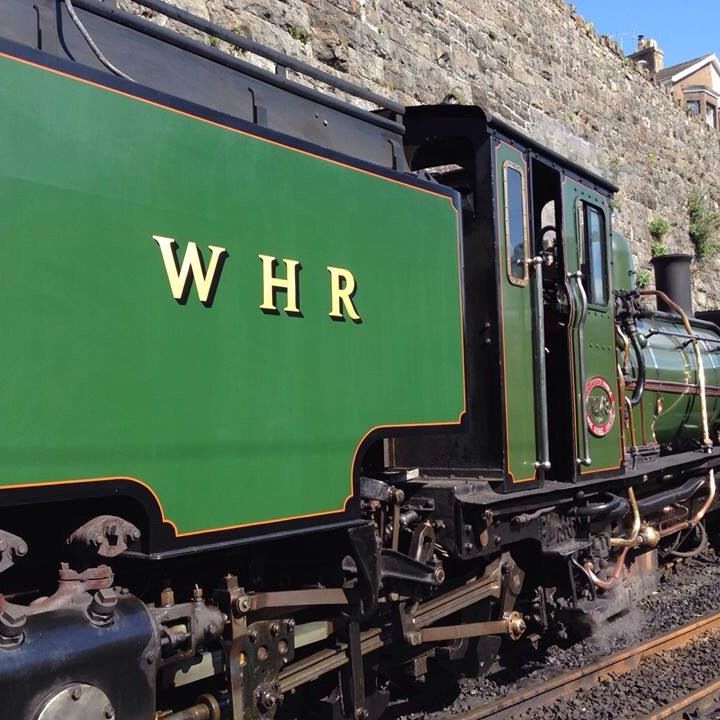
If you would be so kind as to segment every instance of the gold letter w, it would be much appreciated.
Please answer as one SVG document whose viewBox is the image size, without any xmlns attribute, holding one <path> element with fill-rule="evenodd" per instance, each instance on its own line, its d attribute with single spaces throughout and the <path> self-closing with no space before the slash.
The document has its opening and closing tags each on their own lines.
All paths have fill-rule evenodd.
<svg viewBox="0 0 720 720">
<path fill-rule="evenodd" d="M 211 305 L 227 251 L 225 248 L 210 245 L 211 256 L 209 266 L 206 273 L 201 255 L 195 243 L 189 242 L 179 269 L 175 252 L 176 241 L 171 238 L 153 235 L 154 239 L 160 247 L 165 268 L 173 297 L 181 303 L 186 301 L 191 286 L 194 280 L 199 300 L 206 305 Z"/>
</svg>

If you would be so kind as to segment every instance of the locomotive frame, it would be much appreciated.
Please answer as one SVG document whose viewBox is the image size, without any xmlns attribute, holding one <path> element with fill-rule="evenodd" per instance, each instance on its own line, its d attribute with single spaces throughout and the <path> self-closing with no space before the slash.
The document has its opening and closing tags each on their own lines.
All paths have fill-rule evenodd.
<svg viewBox="0 0 720 720">
<path fill-rule="evenodd" d="M 476 107 L 399 105 L 156 0 L 133 0 L 135 5 L 271 61 L 274 73 L 97 0 L 8 0 L 0 10 L 0 100 L 6 107 L 0 202 L 7 227 L 26 227 L 11 282 L 49 293 L 45 308 L 13 292 L 13 339 L 37 351 L 9 359 L 2 393 L 6 418 L 0 487 L 0 700 L 7 716 L 37 720 L 76 717 L 254 720 L 277 717 L 380 718 L 397 677 L 419 678 L 441 662 L 482 673 L 501 646 L 533 644 L 555 627 L 595 625 L 625 610 L 656 586 L 659 561 L 695 541 L 697 553 L 714 537 L 720 384 L 717 316 L 694 317 L 684 288 L 660 287 L 657 311 L 635 287 L 627 241 L 612 230 L 612 184 Z M 209 373 L 215 360 L 225 368 L 223 391 L 209 394 L 207 419 L 173 435 L 162 423 L 166 406 L 185 420 L 195 408 L 176 390 L 195 367 Z M 243 397 L 232 377 L 239 313 L 253 348 L 274 348 L 244 367 Z M 73 217 L 73 209 L 106 217 L 115 241 L 99 250 Z M 245 202 L 256 210 L 258 247 L 241 244 L 226 229 Z M 288 71 L 378 107 L 371 112 L 287 78 Z M 73 465 L 85 481 L 51 483 L 48 467 L 67 478 Z M 201 353 L 183 339 L 179 316 L 201 341 Z M 43 236 L 36 218 L 54 213 L 51 238 Z M 101 411 L 104 402 L 129 422 L 113 425 Z M 107 253 L 121 270 L 103 283 Z M 49 265 L 41 283 L 30 271 L 39 258 Z M 134 299 L 122 306 L 118 292 L 129 280 Z M 135 351 L 115 364 L 117 342 Z M 165 361 L 168 377 L 143 373 Z M 116 241 L 122 232 L 142 238 L 136 244 Z M 194 234 L 211 226 L 222 239 Z M 77 353 L 77 337 L 89 340 L 86 353 Z M 185 157 L 206 152 L 205 164 Z M 56 241 L 74 248 L 77 262 Z"/>
</svg>

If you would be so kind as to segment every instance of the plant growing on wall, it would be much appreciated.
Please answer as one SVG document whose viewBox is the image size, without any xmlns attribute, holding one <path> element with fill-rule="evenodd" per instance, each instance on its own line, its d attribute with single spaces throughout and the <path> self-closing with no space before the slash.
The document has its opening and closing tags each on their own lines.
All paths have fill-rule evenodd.
<svg viewBox="0 0 720 720">
<path fill-rule="evenodd" d="M 664 218 L 656 217 L 651 220 L 648 225 L 649 232 L 653 240 L 652 241 L 650 249 L 652 257 L 662 256 L 667 253 L 667 248 L 664 239 L 670 229 L 670 224 Z"/>
<path fill-rule="evenodd" d="M 652 282 L 652 275 L 650 271 L 646 269 L 639 269 L 636 274 L 636 284 L 637 288 L 642 289 L 648 288 Z"/>
<path fill-rule="evenodd" d="M 698 189 L 690 192 L 687 203 L 689 226 L 689 235 L 695 249 L 696 259 L 701 260 L 706 259 L 716 252 L 718 248 L 718 230 L 720 230 L 720 213 L 712 207 L 707 189 Z"/>
<path fill-rule="evenodd" d="M 309 32 L 303 28 L 291 25 L 287 27 L 288 34 L 294 39 L 300 41 L 304 46 L 309 42 L 311 37 Z"/>
</svg>

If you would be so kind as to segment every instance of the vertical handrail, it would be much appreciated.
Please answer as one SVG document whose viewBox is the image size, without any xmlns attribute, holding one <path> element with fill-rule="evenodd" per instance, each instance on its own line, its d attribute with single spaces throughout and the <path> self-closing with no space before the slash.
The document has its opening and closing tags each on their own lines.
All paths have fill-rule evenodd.
<svg viewBox="0 0 720 720">
<path fill-rule="evenodd" d="M 543 282 L 543 273 L 542 268 L 544 261 L 543 257 L 537 256 L 527 261 L 533 272 L 533 279 L 535 302 L 535 310 L 533 314 L 534 351 L 536 359 L 536 369 L 537 373 L 536 382 L 536 400 L 539 448 L 539 456 L 534 466 L 538 469 L 546 471 L 551 468 L 549 445 L 548 421 L 547 384 L 544 333 L 545 326 L 544 313 Z"/>
<path fill-rule="evenodd" d="M 584 327 L 588 312 L 588 299 L 582 281 L 582 272 L 578 271 L 568 274 L 568 278 L 576 281 L 580 303 L 580 311 L 577 315 L 578 346 L 577 350 L 579 371 L 579 381 L 581 404 L 581 420 L 580 425 L 582 437 L 582 456 L 576 459 L 577 465 L 588 466 L 592 463 L 589 450 L 589 436 L 585 414 L 585 359 L 584 336 Z"/>
</svg>

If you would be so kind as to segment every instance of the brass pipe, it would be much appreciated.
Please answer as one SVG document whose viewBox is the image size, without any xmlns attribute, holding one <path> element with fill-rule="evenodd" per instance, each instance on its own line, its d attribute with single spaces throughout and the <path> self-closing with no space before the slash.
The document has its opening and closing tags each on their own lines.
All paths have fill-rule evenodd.
<svg viewBox="0 0 720 720">
<path fill-rule="evenodd" d="M 623 547 L 625 548 L 632 547 L 638 544 L 641 521 L 639 509 L 635 496 L 634 490 L 631 485 L 628 489 L 627 494 L 632 512 L 633 522 L 629 537 L 625 538 L 614 537 L 610 539 L 610 547 Z"/>
<path fill-rule="evenodd" d="M 628 338 L 621 329 L 619 325 L 616 325 L 616 329 L 617 337 L 621 342 L 622 347 L 620 348 L 623 354 L 623 367 L 627 367 L 629 360 L 630 342 Z"/>
<path fill-rule="evenodd" d="M 589 560 L 584 563 L 583 569 L 594 586 L 602 590 L 609 590 L 613 588 L 620 579 L 624 568 L 625 559 L 630 546 L 625 546 L 617 558 L 615 567 L 612 573 L 608 579 L 600 579 L 594 572 L 593 567 L 593 563 Z"/>
</svg>

